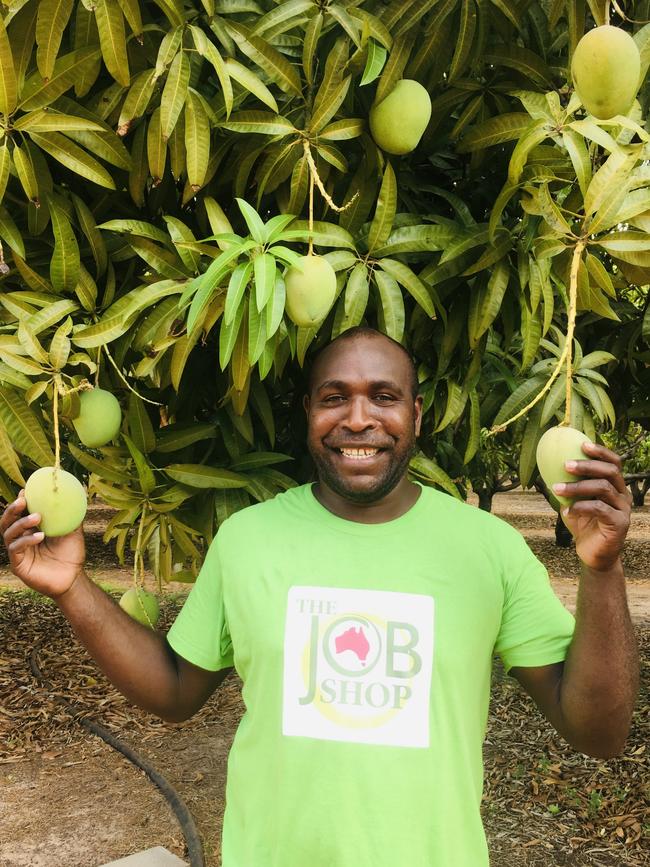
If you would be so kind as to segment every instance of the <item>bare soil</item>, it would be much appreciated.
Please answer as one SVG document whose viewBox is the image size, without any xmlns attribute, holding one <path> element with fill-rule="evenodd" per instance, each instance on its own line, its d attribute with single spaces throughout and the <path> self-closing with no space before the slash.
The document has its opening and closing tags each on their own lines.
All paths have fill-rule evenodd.
<svg viewBox="0 0 650 867">
<path fill-rule="evenodd" d="M 109 685 L 77 643 L 55 606 L 20 591 L 21 585 L 0 562 L 0 634 L 0 867 L 93 867 L 158 844 L 183 857 L 185 853 L 184 839 L 174 813 L 146 776 L 101 740 L 87 733 L 56 700 L 62 696 L 128 743 L 167 778 L 188 805 L 202 837 L 208 867 L 219 865 L 227 754 L 242 711 L 238 678 L 230 677 L 195 718 L 180 725 L 166 724 L 131 706 Z M 607 762 L 585 758 L 564 746 L 519 688 L 496 665 L 490 718 L 484 753 L 486 782 L 483 810 L 493 867 L 525 867 L 649 865 L 650 861 L 650 779 L 647 749 L 650 713 L 650 507 L 635 511 L 625 559 L 630 607 L 642 650 L 642 692 L 624 756 Z M 517 492 L 496 496 L 493 511 L 518 528 L 548 567 L 554 588 L 570 610 L 575 604 L 578 568 L 575 552 L 554 547 L 555 514 L 537 494 Z M 86 526 L 91 577 L 113 589 L 115 595 L 132 582 L 129 567 L 122 567 L 100 539 L 106 513 L 100 508 L 90 513 Z M 188 587 L 174 584 L 163 606 L 163 630 L 171 623 Z M 37 660 L 51 687 L 40 686 L 29 670 L 32 648 L 45 637 Z"/>
</svg>

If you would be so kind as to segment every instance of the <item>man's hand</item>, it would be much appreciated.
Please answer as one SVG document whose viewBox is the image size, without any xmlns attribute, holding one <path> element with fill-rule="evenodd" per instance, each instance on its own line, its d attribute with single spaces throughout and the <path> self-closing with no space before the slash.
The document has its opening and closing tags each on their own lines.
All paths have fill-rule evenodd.
<svg viewBox="0 0 650 867">
<path fill-rule="evenodd" d="M 22 489 L 16 500 L 7 507 L 0 519 L 0 527 L 8 553 L 11 571 L 31 588 L 54 599 L 58 598 L 69 590 L 82 570 L 85 557 L 85 547 L 82 527 L 65 536 L 45 538 L 43 532 L 38 530 L 40 515 L 36 513 L 22 517 L 27 505 Z"/>
<path fill-rule="evenodd" d="M 566 462 L 566 470 L 582 478 L 575 482 L 553 485 L 554 492 L 563 496 L 580 498 L 570 508 L 562 510 L 562 518 L 574 537 L 578 556 L 587 567 L 598 572 L 607 572 L 618 563 L 630 521 L 631 505 L 631 496 L 627 490 L 621 470 L 621 460 L 617 454 L 599 444 L 585 443 L 582 448 L 587 460 Z"/>
</svg>

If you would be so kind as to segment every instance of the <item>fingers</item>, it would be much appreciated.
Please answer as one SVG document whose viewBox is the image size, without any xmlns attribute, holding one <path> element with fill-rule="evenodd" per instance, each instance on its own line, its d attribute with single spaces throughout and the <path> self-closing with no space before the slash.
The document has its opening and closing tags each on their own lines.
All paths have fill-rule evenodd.
<svg viewBox="0 0 650 867">
<path fill-rule="evenodd" d="M 26 507 L 26 501 L 24 497 L 24 492 L 22 489 L 14 502 L 8 505 L 0 518 L 0 532 L 4 533 L 7 528 L 11 525 L 24 510 Z"/>
<path fill-rule="evenodd" d="M 4 533 L 4 540 L 8 550 L 15 541 L 25 535 L 33 535 L 37 530 L 38 524 L 40 523 L 41 517 L 39 513 L 34 513 L 18 519 L 11 524 L 7 528 Z"/>
<path fill-rule="evenodd" d="M 27 532 L 10 543 L 7 547 L 10 559 L 16 563 L 20 562 L 21 557 L 29 548 L 33 548 L 40 544 L 46 535 L 41 531 L 35 531 L 33 532 Z"/>
<path fill-rule="evenodd" d="M 602 477 L 598 477 L 569 483 L 558 483 L 553 486 L 553 492 L 567 498 L 579 500 L 599 500 L 615 508 L 625 510 L 629 505 L 629 495 L 626 489 L 621 492 L 614 482 Z"/>
<path fill-rule="evenodd" d="M 629 524 L 629 515 L 627 511 L 607 503 L 601 499 L 577 500 L 565 513 L 563 509 L 563 518 L 573 519 L 580 518 L 596 519 L 601 527 L 610 527 L 617 536 L 621 531 L 624 536 Z"/>
<path fill-rule="evenodd" d="M 622 463 L 620 458 L 617 454 L 601 445 L 590 443 L 585 443 L 582 448 L 588 458 L 584 460 L 566 462 L 565 466 L 568 472 L 580 477 L 598 480 L 606 480 L 614 490 L 628 499 L 629 495 L 622 473 Z M 588 491 L 578 493 L 578 489 L 573 487 L 574 483 L 569 483 L 565 491 L 556 490 L 556 492 L 569 497 L 577 496 L 581 497 L 591 495 Z"/>
</svg>

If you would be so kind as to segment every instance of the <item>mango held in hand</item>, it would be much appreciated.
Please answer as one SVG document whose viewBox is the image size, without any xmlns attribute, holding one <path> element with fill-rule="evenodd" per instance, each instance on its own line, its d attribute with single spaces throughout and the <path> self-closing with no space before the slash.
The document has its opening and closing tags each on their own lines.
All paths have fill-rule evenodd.
<svg viewBox="0 0 650 867">
<path fill-rule="evenodd" d="M 40 512 L 41 518 L 39 528 L 48 538 L 67 535 L 80 526 L 85 516 L 87 508 L 87 500 L 85 490 L 79 481 L 71 474 L 59 468 L 51 467 L 43 467 L 32 473 L 25 486 L 25 497 L 29 513 Z"/>
<path fill-rule="evenodd" d="M 370 129 L 374 140 L 381 149 L 390 154 L 402 155 L 413 151 L 418 144 L 428 124 L 431 114 L 431 100 L 426 89 L 417 80 L 401 79 L 384 99 L 372 107 L 369 116 Z"/>
<path fill-rule="evenodd" d="M 82 391 L 80 395 L 80 414 L 72 421 L 81 442 L 88 447 L 97 448 L 105 445 L 115 438 L 121 427 L 122 415 L 120 406 L 116 397 L 108 391 L 100 388 L 94 388 L 90 390 Z"/>
<path fill-rule="evenodd" d="M 578 482 L 578 477 L 568 472 L 564 467 L 565 462 L 573 460 L 577 461 L 589 459 L 582 449 L 582 444 L 592 442 L 585 434 L 573 428 L 566 426 L 557 426 L 549 429 L 542 436 L 537 447 L 536 457 L 539 470 L 545 484 L 563 506 L 573 505 L 574 499 L 559 495 L 552 491 L 552 486 L 557 483 Z"/>
<path fill-rule="evenodd" d="M 132 618 L 143 625 L 154 629 L 160 616 L 159 606 L 156 596 L 140 587 L 132 587 L 123 594 L 119 601 L 120 607 Z"/>
<path fill-rule="evenodd" d="M 626 115 L 632 105 L 640 84 L 640 55 L 634 39 L 622 29 L 608 25 L 602 25 L 587 32 L 579 41 L 573 55 L 571 70 L 574 85 L 586 110 L 598 119 L 609 119 L 617 115 Z"/>
<path fill-rule="evenodd" d="M 300 327 L 313 327 L 320 324 L 330 310 L 336 295 L 336 273 L 327 260 L 321 256 L 307 255 L 300 258 L 285 274 L 286 297 L 285 306 L 286 312 L 294 323 Z"/>
</svg>

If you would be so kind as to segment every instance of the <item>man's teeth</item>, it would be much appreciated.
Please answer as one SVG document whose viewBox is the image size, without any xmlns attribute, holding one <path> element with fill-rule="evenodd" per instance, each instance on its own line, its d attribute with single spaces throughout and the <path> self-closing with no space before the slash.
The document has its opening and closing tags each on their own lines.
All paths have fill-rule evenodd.
<svg viewBox="0 0 650 867">
<path fill-rule="evenodd" d="M 341 448 L 340 450 L 343 455 L 350 458 L 361 458 L 373 456 L 379 451 L 377 448 L 363 448 L 355 449 Z"/>
</svg>

